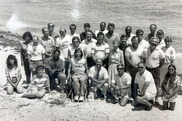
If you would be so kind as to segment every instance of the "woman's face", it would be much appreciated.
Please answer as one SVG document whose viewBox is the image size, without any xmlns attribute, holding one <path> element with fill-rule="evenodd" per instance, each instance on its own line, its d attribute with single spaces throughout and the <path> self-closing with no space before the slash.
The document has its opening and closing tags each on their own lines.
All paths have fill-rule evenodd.
<svg viewBox="0 0 182 121">
<path fill-rule="evenodd" d="M 165 43 L 166 47 L 170 47 L 170 46 L 172 42 L 170 41 L 165 41 Z"/>
<path fill-rule="evenodd" d="M 172 66 L 168 68 L 169 73 L 170 75 L 174 74 L 175 71 L 174 66 L 173 68 Z"/>
<path fill-rule="evenodd" d="M 26 42 L 29 42 L 30 41 L 30 37 L 28 36 L 26 36 L 25 39 Z"/>
<path fill-rule="evenodd" d="M 78 57 L 81 57 L 81 52 L 79 51 L 77 51 L 76 55 L 76 59 Z"/>
<path fill-rule="evenodd" d="M 14 59 L 10 59 L 10 64 L 13 65 L 15 61 Z"/>
<path fill-rule="evenodd" d="M 79 45 L 79 40 L 77 39 L 76 38 L 73 42 L 73 46 L 77 48 Z"/>
</svg>

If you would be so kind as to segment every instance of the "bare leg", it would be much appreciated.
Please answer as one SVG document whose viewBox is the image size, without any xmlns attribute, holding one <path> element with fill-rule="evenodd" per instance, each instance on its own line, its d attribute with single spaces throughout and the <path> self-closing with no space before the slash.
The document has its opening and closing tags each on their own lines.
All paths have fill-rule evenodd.
<svg viewBox="0 0 182 121">
<path fill-rule="evenodd" d="M 13 94 L 14 91 L 14 87 L 10 84 L 8 84 L 7 91 L 8 96 L 9 95 Z"/>
<path fill-rule="evenodd" d="M 23 89 L 22 84 L 19 83 L 16 88 L 17 89 L 17 93 L 21 94 L 22 92 L 23 94 Z"/>
<path fill-rule="evenodd" d="M 121 99 L 120 104 L 121 106 L 125 107 L 128 101 L 128 97 L 126 96 L 125 96 Z"/>
</svg>

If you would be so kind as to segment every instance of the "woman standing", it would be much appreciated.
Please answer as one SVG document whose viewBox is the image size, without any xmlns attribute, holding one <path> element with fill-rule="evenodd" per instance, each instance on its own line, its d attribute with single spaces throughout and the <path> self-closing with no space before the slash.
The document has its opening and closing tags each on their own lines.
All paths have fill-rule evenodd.
<svg viewBox="0 0 182 121">
<path fill-rule="evenodd" d="M 7 65 L 5 69 L 5 74 L 7 78 L 7 94 L 14 94 L 12 93 L 16 90 L 19 94 L 23 92 L 23 88 L 21 83 L 20 82 L 20 81 L 22 77 L 22 75 L 20 67 L 18 65 L 17 58 L 13 55 L 9 55 L 6 62 Z"/>
<path fill-rule="evenodd" d="M 28 45 L 32 40 L 32 34 L 30 32 L 26 32 L 23 34 L 23 38 L 24 42 L 22 43 L 20 43 L 21 49 L 21 66 L 25 66 L 24 67 L 26 78 L 26 80 L 28 84 L 30 83 L 31 69 L 30 71 L 29 65 L 27 50 Z"/>
<path fill-rule="evenodd" d="M 172 64 L 170 64 L 168 68 L 168 71 L 163 82 L 161 86 L 163 93 L 163 108 L 164 110 L 168 109 L 168 105 L 169 101 L 170 103 L 169 109 L 173 111 L 175 109 L 175 105 L 178 91 L 179 91 L 181 84 L 180 78 L 176 73 L 176 66 Z"/>
</svg>

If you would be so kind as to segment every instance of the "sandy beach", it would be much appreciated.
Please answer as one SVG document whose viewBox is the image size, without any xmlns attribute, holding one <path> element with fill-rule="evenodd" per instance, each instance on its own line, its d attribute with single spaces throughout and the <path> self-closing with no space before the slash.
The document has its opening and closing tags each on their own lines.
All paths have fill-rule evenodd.
<svg viewBox="0 0 182 121">
<path fill-rule="evenodd" d="M 54 104 L 50 104 L 47 100 L 49 94 L 46 94 L 43 99 L 29 99 L 21 98 L 21 96 L 15 93 L 12 95 L 7 95 L 5 88 L 6 80 L 5 76 L 4 71 L 6 64 L 6 59 L 9 54 L 15 54 L 20 65 L 20 56 L 18 46 L 18 41 L 22 38 L 15 34 L 0 31 L 0 55 L 1 59 L 0 66 L 0 75 L 1 79 L 0 84 L 0 103 L 1 101 L 0 110 L 0 121 L 140 121 L 182 121 L 182 95 L 179 95 L 176 103 L 176 107 L 174 111 L 167 110 L 163 111 L 161 106 L 155 107 L 150 111 L 145 111 L 141 106 L 134 111 L 131 110 L 134 108 L 129 102 L 126 107 L 122 107 L 118 104 L 107 103 L 101 100 L 87 100 L 81 103 L 72 102 L 67 98 L 63 104 L 58 105 Z M 22 81 L 26 79 L 23 71 L 23 77 Z M 160 104 L 162 104 L 162 100 L 160 98 Z"/>
</svg>

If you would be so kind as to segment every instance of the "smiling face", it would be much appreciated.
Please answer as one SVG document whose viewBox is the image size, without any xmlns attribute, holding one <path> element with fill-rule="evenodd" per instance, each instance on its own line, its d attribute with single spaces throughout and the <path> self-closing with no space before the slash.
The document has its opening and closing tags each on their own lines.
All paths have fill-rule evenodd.
<svg viewBox="0 0 182 121">
<path fill-rule="evenodd" d="M 37 76 L 42 77 L 44 73 L 44 67 L 39 67 L 37 70 Z"/>
<path fill-rule="evenodd" d="M 103 21 L 100 25 L 100 30 L 103 31 L 105 30 L 106 26 L 106 25 Z"/>
<path fill-rule="evenodd" d="M 171 76 L 172 75 L 174 74 L 175 70 L 175 68 L 171 66 L 168 68 L 168 71 Z"/>
<path fill-rule="evenodd" d="M 143 63 L 139 63 L 138 66 L 138 70 L 141 76 L 144 72 L 145 70 L 145 67 Z"/>
<path fill-rule="evenodd" d="M 92 33 L 88 31 L 86 34 L 86 37 L 88 41 L 91 41 L 92 37 Z"/>
<path fill-rule="evenodd" d="M 48 28 L 44 28 L 42 32 L 43 32 L 44 37 L 46 37 L 46 39 L 49 35 L 49 31 Z"/>
<path fill-rule="evenodd" d="M 118 67 L 117 65 L 117 70 L 119 75 L 122 76 L 124 72 L 124 68 L 125 70 L 124 66 L 120 65 Z"/>
</svg>

